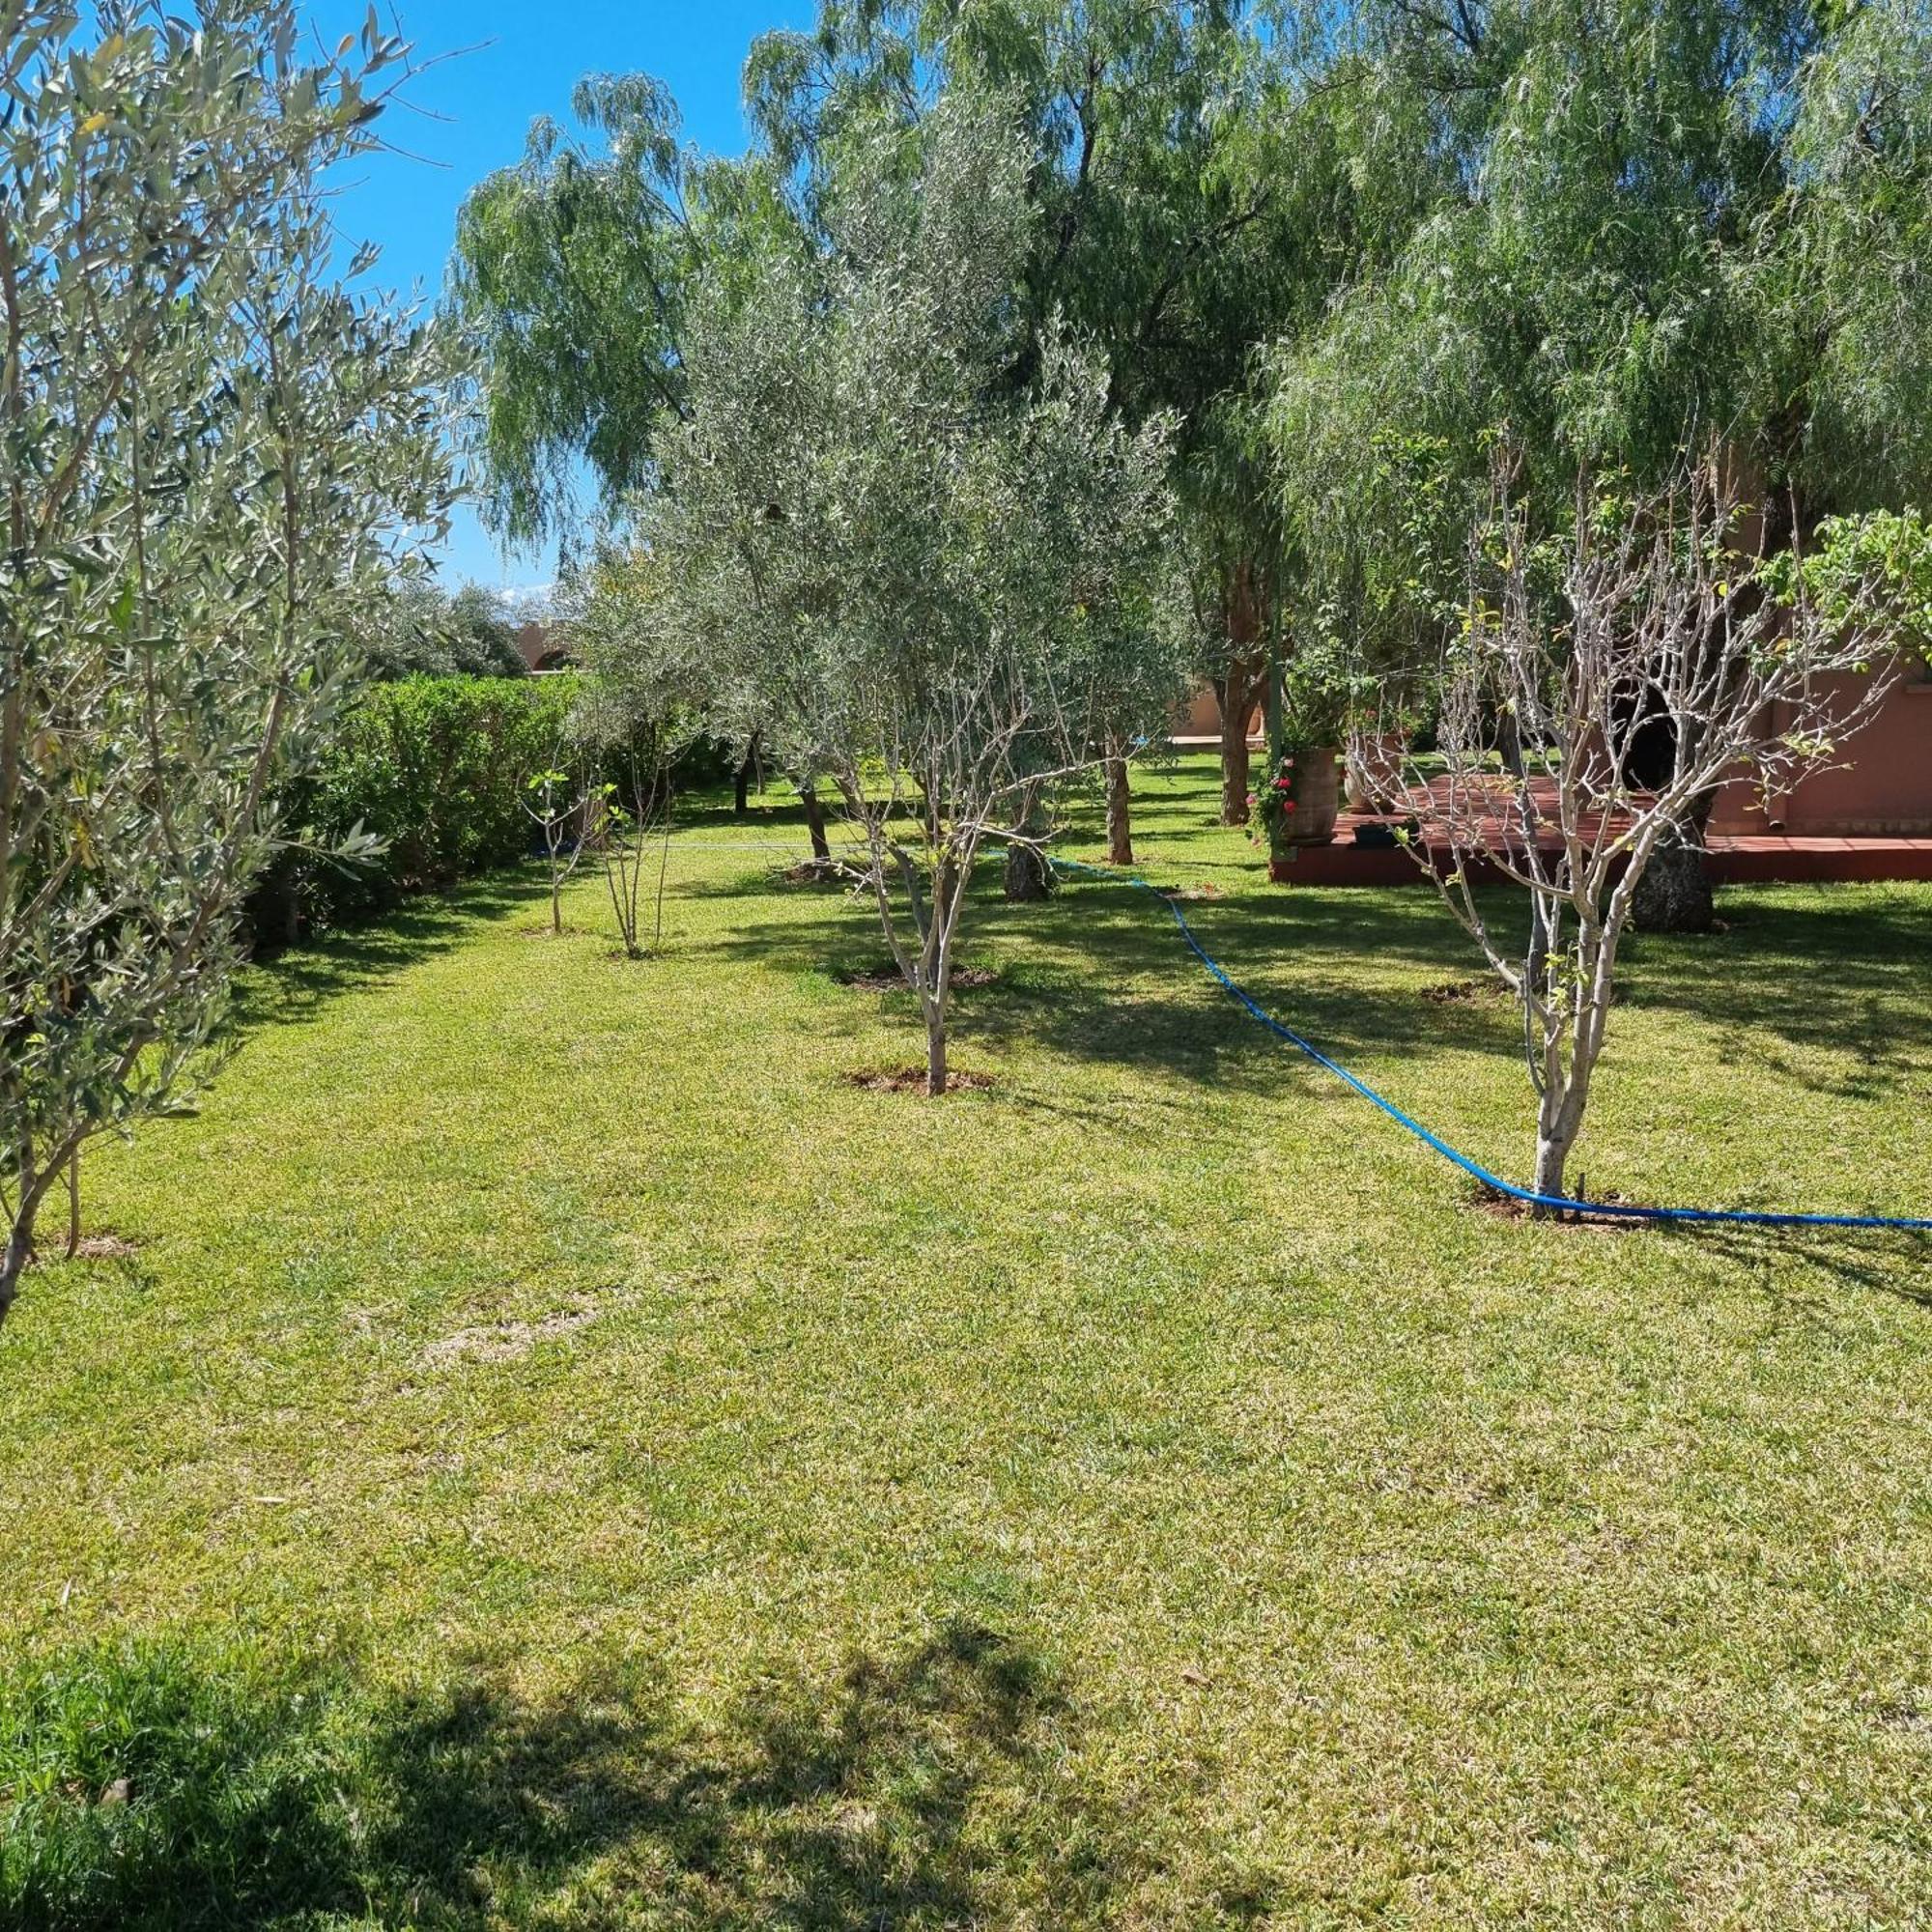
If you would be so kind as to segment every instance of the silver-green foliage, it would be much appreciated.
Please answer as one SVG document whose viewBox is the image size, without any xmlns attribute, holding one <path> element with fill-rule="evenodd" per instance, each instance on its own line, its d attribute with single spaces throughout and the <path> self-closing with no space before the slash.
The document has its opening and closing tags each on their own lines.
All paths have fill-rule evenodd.
<svg viewBox="0 0 1932 1932">
<path fill-rule="evenodd" d="M 523 677 L 528 673 L 513 626 L 487 590 L 470 582 L 451 593 L 433 581 L 410 577 L 399 582 L 376 628 L 361 640 L 367 676 L 384 680 L 414 676 Z"/>
<path fill-rule="evenodd" d="M 34 0 L 0 6 L 0 974 L 6 1000 L 0 1126 L 10 1233 L 0 1269 L 0 1315 L 12 1301 L 42 1201 L 88 1136 L 170 1105 L 205 1053 L 221 1009 L 245 889 L 284 837 L 273 803 L 279 781 L 311 765 L 339 708 L 348 658 L 415 531 L 440 518 L 445 492 L 434 397 L 440 348 L 410 319 L 348 292 L 317 190 L 322 169 L 360 150 L 404 52 L 374 21 L 327 59 L 306 59 L 295 8 L 209 0 L 186 21 L 147 6 L 108 5 L 88 14 Z"/>
<path fill-rule="evenodd" d="M 757 275 L 693 308 L 685 363 L 690 421 L 662 444 L 662 487 L 636 506 L 635 531 L 656 589 L 636 645 L 705 690 L 715 719 L 743 736 L 756 730 L 788 770 L 835 780 L 869 849 L 871 884 L 895 954 L 926 1008 L 931 1078 L 944 1080 L 944 1011 L 961 895 L 983 838 L 1019 830 L 1031 790 L 1095 758 L 1099 728 L 1127 729 L 1122 696 L 1136 697 L 1151 729 L 1179 683 L 1181 645 L 1164 594 L 1173 509 L 1166 469 L 1171 424 L 1159 415 L 1129 429 L 1108 409 L 1105 368 L 1057 327 L 1044 332 L 1031 376 L 1018 354 L 1028 337 L 1019 283 L 1030 242 L 1025 148 L 955 104 L 931 116 L 915 150 L 891 142 L 860 155 L 828 206 L 823 248 L 770 252 Z"/>
</svg>

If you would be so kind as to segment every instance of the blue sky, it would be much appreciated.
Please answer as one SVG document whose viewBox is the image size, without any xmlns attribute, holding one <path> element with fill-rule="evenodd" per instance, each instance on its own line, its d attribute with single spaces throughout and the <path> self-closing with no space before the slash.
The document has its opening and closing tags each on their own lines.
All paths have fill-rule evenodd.
<svg viewBox="0 0 1932 1932">
<path fill-rule="evenodd" d="M 744 55 L 756 34 L 777 26 L 810 27 L 816 12 L 811 0 L 711 0 L 683 5 L 667 0 L 558 0 L 548 6 L 483 0 L 395 0 L 401 31 L 422 57 L 466 51 L 422 74 L 407 91 L 418 113 L 393 107 L 382 123 L 385 139 L 420 157 L 372 156 L 346 179 L 335 215 L 347 238 L 373 241 L 384 250 L 378 278 L 386 286 L 439 291 L 459 208 L 466 191 L 490 172 L 520 157 L 530 120 L 543 113 L 567 123 L 571 86 L 584 71 L 649 71 L 669 84 L 682 107 L 687 137 L 709 152 L 738 153 L 747 141 L 739 89 Z M 542 582 L 553 574 L 553 557 L 502 554 L 469 508 L 462 506 L 442 568 L 446 582 L 472 580 L 495 589 Z M 318 0 L 311 12 L 318 31 L 330 45 L 366 17 L 366 0 Z"/>
</svg>

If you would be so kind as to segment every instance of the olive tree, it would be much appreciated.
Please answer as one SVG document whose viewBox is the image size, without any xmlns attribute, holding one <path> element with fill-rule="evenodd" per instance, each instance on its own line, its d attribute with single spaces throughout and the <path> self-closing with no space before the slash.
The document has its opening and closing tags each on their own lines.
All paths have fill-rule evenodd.
<svg viewBox="0 0 1932 1932">
<path fill-rule="evenodd" d="M 516 641 L 516 632 L 495 598 L 479 584 L 467 583 L 451 594 L 434 582 L 410 577 L 398 584 L 379 626 L 364 641 L 364 671 L 373 678 L 387 680 L 420 675 L 448 676 L 523 677 L 529 671 Z"/>
<path fill-rule="evenodd" d="M 786 766 L 834 781 L 867 854 L 866 880 L 895 959 L 925 1011 L 928 1091 L 946 1090 L 948 1000 L 967 886 L 985 841 L 1029 838 L 1028 809 L 1043 787 L 1100 759 L 1099 724 L 1119 728 L 1121 693 L 1160 691 L 1155 721 L 1179 688 L 1181 647 L 1164 580 L 1172 514 L 1165 419 L 1128 429 L 1108 407 L 1106 369 L 1058 330 L 1046 333 L 1032 381 L 1012 381 L 1030 229 L 1025 147 L 955 103 L 924 123 L 912 165 L 896 142 L 866 155 L 828 207 L 823 251 L 776 253 L 733 300 L 695 304 L 684 361 L 689 424 L 660 444 L 664 485 L 634 509 L 636 536 L 659 574 L 653 622 L 664 652 L 687 651 L 701 668 L 714 716 L 763 732 Z"/>
<path fill-rule="evenodd" d="M 1264 344 L 1313 327 L 1352 258 L 1349 181 L 1331 109 L 1298 82 L 1290 10 L 1231 0 L 1162 7 L 1140 0 L 1030 0 L 995 7 L 961 7 L 956 0 L 821 0 L 810 31 L 772 31 L 754 43 L 745 74 L 748 108 L 762 151 L 830 193 L 844 145 L 917 125 L 942 101 L 958 95 L 998 99 L 1030 152 L 1028 193 L 1038 213 L 1019 277 L 1027 329 L 1014 354 L 1031 370 L 1040 337 L 1070 323 L 1107 368 L 1109 403 L 1129 422 L 1172 418 L 1171 469 L 1199 615 L 1197 669 L 1211 678 L 1222 707 L 1223 818 L 1247 819 L 1247 720 L 1286 646 L 1287 562 L 1270 480 L 1249 452 L 1253 358 Z M 1108 765 L 1112 852 L 1132 848 L 1125 755 Z M 1015 867 L 1010 885 L 1021 890 L 1038 875 Z M 1135 732 L 1117 734 L 1123 755 Z"/>
<path fill-rule="evenodd" d="M 1840 755 L 1932 634 L 1932 534 L 1917 516 L 1882 512 L 1822 521 L 1801 544 L 1771 549 L 1773 519 L 1739 494 L 1734 471 L 1715 461 L 1687 469 L 1666 489 L 1616 497 L 1578 483 L 1573 521 L 1562 533 L 1533 543 L 1526 509 L 1513 494 L 1514 464 L 1499 461 L 1495 510 L 1472 542 L 1465 607 L 1435 670 L 1447 774 L 1428 783 L 1407 780 L 1397 736 L 1366 730 L 1350 749 L 1357 775 L 1372 794 L 1397 799 L 1421 827 L 1408 847 L 1523 1009 L 1527 1065 L 1539 1096 L 1535 1190 L 1560 1197 L 1608 1026 L 1618 951 L 1647 872 L 1681 825 L 1726 782 L 1747 778 L 1774 791 Z M 1497 876 L 1528 895 L 1531 939 L 1521 954 L 1500 936 L 1475 887 Z M 1662 728 L 1674 748 L 1662 781 L 1639 781 L 1639 745 Z"/>
<path fill-rule="evenodd" d="M 247 886 L 289 829 L 276 822 L 277 781 L 315 756 L 345 692 L 346 645 L 387 595 L 410 536 L 441 515 L 444 475 L 433 394 L 440 349 L 408 319 L 355 298 L 337 274 L 318 186 L 322 169 L 363 148 L 384 94 L 408 71 L 403 48 L 373 21 L 330 59 L 303 61 L 294 7 L 208 0 L 190 20 L 143 5 L 107 5 L 87 15 L 30 0 L 0 7 L 0 401 L 6 554 L 0 560 L 0 974 L 6 1004 L 0 1068 L 0 1151 L 9 1231 L 0 1264 L 0 1317 L 14 1299 L 41 1207 L 91 1136 L 176 1104 L 214 1038 Z"/>
</svg>

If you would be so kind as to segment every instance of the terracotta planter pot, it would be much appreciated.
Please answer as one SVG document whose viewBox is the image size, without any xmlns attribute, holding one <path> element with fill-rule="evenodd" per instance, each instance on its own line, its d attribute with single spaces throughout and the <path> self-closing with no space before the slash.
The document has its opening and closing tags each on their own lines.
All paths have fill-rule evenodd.
<svg viewBox="0 0 1932 1932">
<path fill-rule="evenodd" d="M 1366 760 L 1373 771 L 1391 769 L 1407 748 L 1406 735 L 1398 733 L 1381 733 L 1369 736 L 1363 741 Z M 1375 795 L 1358 783 L 1352 770 L 1347 778 L 1347 801 L 1350 810 L 1357 812 L 1386 812 L 1395 809 L 1394 800 Z"/>
<path fill-rule="evenodd" d="M 1294 753 L 1293 778 L 1294 804 L 1274 841 L 1277 849 L 1331 842 L 1340 808 L 1340 754 L 1332 747 L 1300 750 Z"/>
</svg>

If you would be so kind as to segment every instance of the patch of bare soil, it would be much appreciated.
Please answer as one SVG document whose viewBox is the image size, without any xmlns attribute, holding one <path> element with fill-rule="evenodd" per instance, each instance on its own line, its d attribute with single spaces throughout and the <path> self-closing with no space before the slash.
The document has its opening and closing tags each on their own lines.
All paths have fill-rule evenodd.
<svg viewBox="0 0 1932 1932">
<path fill-rule="evenodd" d="M 1478 1001 L 1503 1000 L 1510 997 L 1508 990 L 1499 980 L 1482 977 L 1473 977 L 1445 982 L 1426 988 L 1422 997 L 1431 1004 L 1445 1005 Z"/>
<path fill-rule="evenodd" d="M 1431 1004 L 1449 1005 L 1472 1003 L 1516 1004 L 1516 998 L 1499 979 L 1478 976 L 1443 982 L 1424 989 L 1422 997 Z M 1613 1006 L 1625 1004 L 1627 996 L 1626 989 L 1621 984 L 1612 986 L 1610 1002 Z"/>
<path fill-rule="evenodd" d="M 1209 880 L 1191 886 L 1179 886 L 1155 888 L 1157 895 L 1168 901 L 1187 903 L 1219 899 L 1224 896 L 1222 889 Z"/>
<path fill-rule="evenodd" d="M 1535 1211 L 1529 1204 L 1484 1184 L 1478 1184 L 1472 1197 L 1477 1210 L 1498 1219 L 1516 1222 L 1536 1219 Z M 1551 1211 L 1543 1218 L 1546 1224 L 1587 1228 L 1602 1231 L 1629 1232 L 1647 1225 L 1634 1217 L 1611 1213 L 1595 1213 L 1585 1209 L 1573 1212 Z M 1622 1205 L 1624 1198 L 1615 1192 L 1599 1197 L 1606 1206 Z"/>
<path fill-rule="evenodd" d="M 905 981 L 895 965 L 889 961 L 838 975 L 839 983 L 855 990 L 869 991 L 905 990 Z M 994 982 L 998 976 L 994 969 L 974 967 L 953 969 L 951 985 L 953 991 L 982 987 Z"/>
<path fill-rule="evenodd" d="M 848 1084 L 869 1091 L 883 1093 L 913 1093 L 923 1095 L 926 1093 L 927 1073 L 923 1066 L 907 1066 L 894 1069 L 861 1069 L 848 1072 L 843 1076 Z M 946 1085 L 946 1093 L 991 1088 L 993 1083 L 991 1076 L 975 1070 L 954 1070 L 948 1073 Z"/>
<path fill-rule="evenodd" d="M 141 1243 L 108 1231 L 96 1235 L 82 1237 L 74 1247 L 73 1258 L 87 1260 L 129 1260 L 138 1253 Z M 49 1262 L 69 1259 L 64 1238 L 46 1244 L 36 1252 L 34 1260 Z"/>
<path fill-rule="evenodd" d="M 549 922 L 538 924 L 524 925 L 514 928 L 514 936 L 525 939 L 543 940 L 582 936 L 586 929 L 568 924 L 563 925 L 560 930 L 554 930 Z"/>
<path fill-rule="evenodd" d="M 810 859 L 777 869 L 774 876 L 778 884 L 788 886 L 801 887 L 843 886 L 859 882 L 862 875 L 838 859 L 822 860 Z"/>
<path fill-rule="evenodd" d="M 423 1349 L 420 1359 L 427 1368 L 446 1367 L 462 1361 L 493 1363 L 522 1359 L 541 1342 L 581 1329 L 596 1319 L 598 1308 L 582 1302 L 533 1321 L 505 1321 L 462 1329 Z"/>
</svg>

